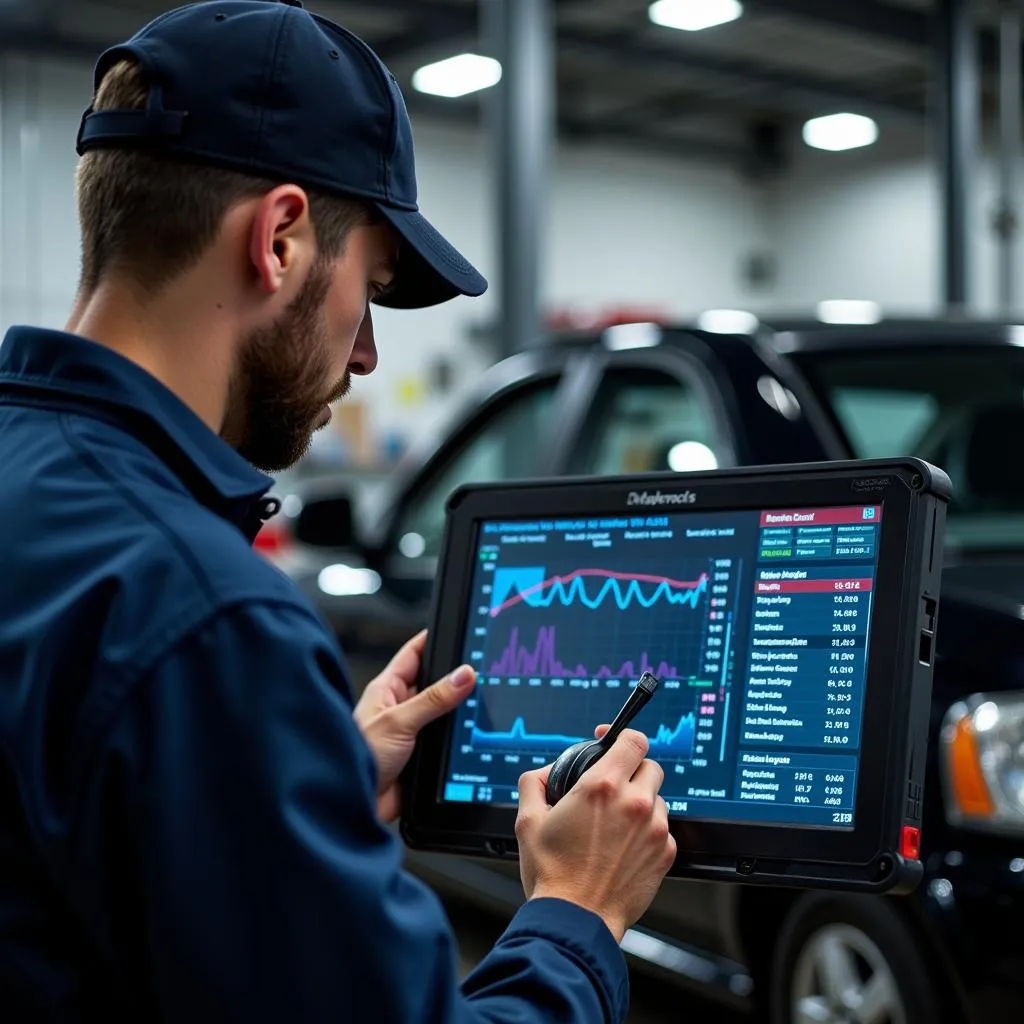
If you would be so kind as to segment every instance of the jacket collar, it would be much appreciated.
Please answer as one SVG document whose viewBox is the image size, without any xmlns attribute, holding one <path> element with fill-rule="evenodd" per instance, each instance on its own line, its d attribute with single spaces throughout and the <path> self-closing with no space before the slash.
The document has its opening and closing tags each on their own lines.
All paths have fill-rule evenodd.
<svg viewBox="0 0 1024 1024">
<path fill-rule="evenodd" d="M 138 437 L 164 459 L 202 501 L 219 497 L 220 511 L 245 512 L 272 486 L 273 479 L 256 470 L 161 382 L 128 359 L 94 342 L 64 332 L 26 327 L 10 328 L 0 350 L 0 401 L 10 394 L 32 396 L 39 404 L 89 406 L 125 421 L 126 428 L 133 422 L 151 428 Z"/>
</svg>

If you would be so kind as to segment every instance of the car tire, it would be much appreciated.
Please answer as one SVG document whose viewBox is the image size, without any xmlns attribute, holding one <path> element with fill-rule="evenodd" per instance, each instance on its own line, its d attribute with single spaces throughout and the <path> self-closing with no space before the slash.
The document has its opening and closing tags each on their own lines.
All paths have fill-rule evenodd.
<svg viewBox="0 0 1024 1024">
<path fill-rule="evenodd" d="M 919 940 L 888 898 L 807 894 L 795 902 L 784 922 L 775 951 L 769 988 L 770 1024 L 935 1024 L 941 1019 L 931 972 Z"/>
</svg>

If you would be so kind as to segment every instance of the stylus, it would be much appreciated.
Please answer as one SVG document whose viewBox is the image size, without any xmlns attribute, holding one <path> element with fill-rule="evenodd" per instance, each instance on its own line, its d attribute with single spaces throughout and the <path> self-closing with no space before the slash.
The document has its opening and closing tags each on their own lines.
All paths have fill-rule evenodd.
<svg viewBox="0 0 1024 1024">
<path fill-rule="evenodd" d="M 660 680 L 650 672 L 644 672 L 613 721 L 605 735 L 599 741 L 603 748 L 607 749 L 613 744 L 618 736 L 630 723 L 649 701 L 659 686 Z"/>
</svg>

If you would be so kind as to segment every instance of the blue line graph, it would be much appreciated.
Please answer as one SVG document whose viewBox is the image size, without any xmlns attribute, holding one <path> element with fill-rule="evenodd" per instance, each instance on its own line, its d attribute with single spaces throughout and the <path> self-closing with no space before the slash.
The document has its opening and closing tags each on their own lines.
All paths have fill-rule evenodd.
<svg viewBox="0 0 1024 1024">
<path fill-rule="evenodd" d="M 508 731 L 496 731 L 490 732 L 474 728 L 471 735 L 471 743 L 473 747 L 492 748 L 498 750 L 508 750 L 542 752 L 560 751 L 571 745 L 584 739 L 593 739 L 593 737 L 572 736 L 563 734 L 535 734 L 527 732 L 523 718 L 517 717 Z"/>
<path fill-rule="evenodd" d="M 482 748 L 503 751 L 542 753 L 556 755 L 569 746 L 584 739 L 594 738 L 553 733 L 549 734 L 528 733 L 523 717 L 517 717 L 508 731 L 486 731 L 473 727 L 470 744 L 476 749 Z M 693 757 L 695 719 L 692 712 L 681 717 L 674 729 L 659 723 L 653 734 L 649 734 L 651 756 L 669 759 L 687 760 Z"/>
<path fill-rule="evenodd" d="M 544 567 L 511 567 L 496 569 L 492 591 L 490 613 L 492 617 L 521 601 L 531 608 L 548 608 L 557 601 L 564 606 L 579 604 L 593 610 L 611 596 L 620 610 L 626 610 L 633 602 L 648 609 L 662 600 L 668 604 L 696 607 L 708 588 L 708 575 L 704 574 L 694 581 L 680 581 L 661 576 L 621 573 L 600 569 L 578 569 L 565 575 L 546 578 Z M 586 579 L 596 577 L 604 580 L 594 597 L 587 588 Z"/>
</svg>

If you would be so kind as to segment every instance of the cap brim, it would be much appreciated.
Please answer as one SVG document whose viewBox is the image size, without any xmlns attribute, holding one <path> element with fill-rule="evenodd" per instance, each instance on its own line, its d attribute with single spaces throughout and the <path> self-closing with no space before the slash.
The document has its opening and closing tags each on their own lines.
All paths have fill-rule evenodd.
<svg viewBox="0 0 1024 1024">
<path fill-rule="evenodd" d="M 386 307 L 408 309 L 429 307 L 445 302 L 460 295 L 476 297 L 483 294 L 488 286 L 486 279 L 418 212 L 401 210 L 379 204 L 378 211 L 395 229 L 404 241 L 394 282 L 384 295 L 376 300 L 376 304 Z"/>
</svg>

